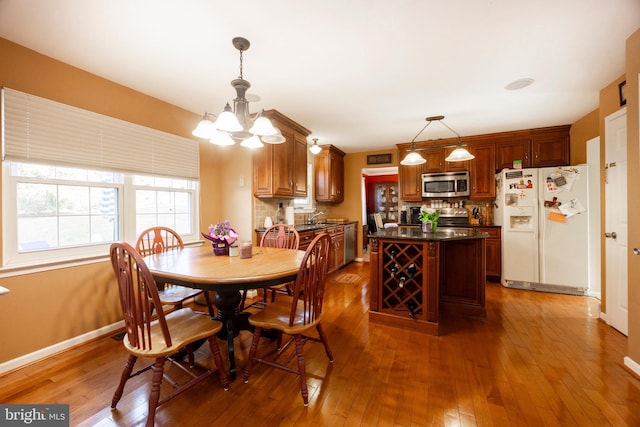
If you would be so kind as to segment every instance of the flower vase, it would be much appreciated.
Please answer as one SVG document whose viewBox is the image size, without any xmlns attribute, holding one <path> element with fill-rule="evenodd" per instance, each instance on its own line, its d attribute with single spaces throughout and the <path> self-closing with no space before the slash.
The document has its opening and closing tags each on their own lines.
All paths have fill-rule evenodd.
<svg viewBox="0 0 640 427">
<path fill-rule="evenodd" d="M 214 255 L 218 256 L 227 255 L 229 254 L 229 245 L 226 243 L 220 243 L 212 242 L 213 249 Z"/>
<path fill-rule="evenodd" d="M 429 221 L 427 221 L 422 223 L 422 231 L 423 233 L 427 233 L 432 231 L 432 223 Z"/>
</svg>

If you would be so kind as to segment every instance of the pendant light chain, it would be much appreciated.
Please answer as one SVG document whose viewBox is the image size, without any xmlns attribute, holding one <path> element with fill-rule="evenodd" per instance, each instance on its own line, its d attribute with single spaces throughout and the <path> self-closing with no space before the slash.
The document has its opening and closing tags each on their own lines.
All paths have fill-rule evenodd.
<svg viewBox="0 0 640 427">
<path fill-rule="evenodd" d="M 242 79 L 243 79 L 243 50 L 241 49 L 239 49 L 240 53 L 240 73 L 239 78 Z"/>
</svg>

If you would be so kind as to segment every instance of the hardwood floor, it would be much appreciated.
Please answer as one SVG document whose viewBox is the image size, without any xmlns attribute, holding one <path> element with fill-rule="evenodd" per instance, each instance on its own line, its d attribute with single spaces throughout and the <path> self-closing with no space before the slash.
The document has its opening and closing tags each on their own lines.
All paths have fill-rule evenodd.
<svg viewBox="0 0 640 427">
<path fill-rule="evenodd" d="M 321 344 L 310 343 L 305 346 L 310 402 L 308 407 L 303 407 L 297 376 L 259 364 L 255 366 L 249 384 L 244 384 L 240 376 L 231 385 L 231 390 L 223 392 L 217 375 L 157 409 L 156 422 L 157 426 L 427 426 L 461 425 L 471 426 L 640 426 L 640 382 L 623 367 L 622 360 L 626 353 L 626 338 L 590 315 L 590 298 L 508 289 L 492 282 L 487 285 L 487 319 L 480 319 L 449 316 L 442 319 L 444 332 L 436 337 L 370 323 L 367 319 L 368 295 L 368 264 L 353 263 L 329 276 L 325 301 L 325 317 L 323 321 L 335 362 L 329 365 Z M 121 342 L 105 337 L 0 377 L 0 403 L 70 403 L 71 426 L 140 426 L 146 419 L 149 372 L 129 381 L 116 411 L 110 411 L 110 402 L 126 358 Z M 239 368 L 243 368 L 250 343 L 250 332 L 242 332 L 236 341 Z M 363 280 L 353 284 L 333 282 L 343 272 L 361 275 Z M 211 364 L 210 355 L 205 345 L 199 352 L 199 360 Z"/>
</svg>

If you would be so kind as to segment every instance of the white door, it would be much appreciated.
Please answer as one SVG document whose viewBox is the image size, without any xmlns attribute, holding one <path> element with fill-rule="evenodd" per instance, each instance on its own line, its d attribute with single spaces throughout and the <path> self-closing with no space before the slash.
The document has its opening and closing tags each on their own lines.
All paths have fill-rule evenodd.
<svg viewBox="0 0 640 427">
<path fill-rule="evenodd" d="M 627 232 L 628 228 L 627 215 L 627 160 L 626 107 L 606 117 L 605 122 L 605 241 L 604 245 L 606 264 L 606 314 L 605 319 L 608 324 L 627 336 L 628 333 L 628 283 L 627 260 Z"/>
</svg>

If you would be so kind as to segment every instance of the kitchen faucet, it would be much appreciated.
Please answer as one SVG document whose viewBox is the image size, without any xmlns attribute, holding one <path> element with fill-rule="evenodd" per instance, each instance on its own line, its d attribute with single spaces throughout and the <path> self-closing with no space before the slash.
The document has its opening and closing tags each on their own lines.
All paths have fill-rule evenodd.
<svg viewBox="0 0 640 427">
<path fill-rule="evenodd" d="M 324 214 L 323 212 L 319 212 L 309 217 L 307 221 L 308 224 L 315 224 L 316 222 L 315 218 L 319 216 Z"/>
</svg>

